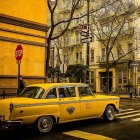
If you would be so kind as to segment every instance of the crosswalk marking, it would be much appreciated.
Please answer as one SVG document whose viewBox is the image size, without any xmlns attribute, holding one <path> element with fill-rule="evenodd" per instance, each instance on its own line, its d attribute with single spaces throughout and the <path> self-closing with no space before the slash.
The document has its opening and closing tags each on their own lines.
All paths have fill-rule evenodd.
<svg viewBox="0 0 140 140">
<path fill-rule="evenodd" d="M 77 138 L 81 138 L 87 140 L 115 140 L 113 139 L 102 135 L 96 134 L 94 134 L 82 131 L 77 130 L 73 130 L 73 131 L 64 132 L 63 134 L 71 136 Z M 116 114 L 117 118 L 121 119 L 125 119 L 130 118 L 130 119 L 129 120 L 134 122 L 139 121 L 140 121 L 140 114 L 140 110 L 136 110 L 132 108 L 127 108 L 129 109 L 124 109 L 123 108 L 122 113 Z M 130 117 L 134 117 L 134 119 L 133 119 Z M 139 117 L 137 117 L 138 115 Z"/>
<path fill-rule="evenodd" d="M 140 118 L 135 118 L 137 119 L 131 119 L 131 121 L 140 121 Z"/>
<path fill-rule="evenodd" d="M 87 132 L 77 130 L 73 130 L 73 131 L 64 132 L 63 134 L 64 134 L 75 137 L 80 138 L 82 138 L 88 140 L 114 140 L 112 138 L 106 137 L 101 135 L 89 133 Z"/>
<path fill-rule="evenodd" d="M 134 110 L 136 111 L 132 111 L 121 113 L 115 115 L 115 116 L 119 116 L 129 114 L 133 113 L 140 112 L 140 110 Z"/>
<path fill-rule="evenodd" d="M 139 116 L 140 114 L 140 113 L 136 113 L 138 114 L 126 115 L 128 116 L 117 117 L 121 119 L 128 118 L 136 116 Z"/>
<path fill-rule="evenodd" d="M 122 109 L 122 112 L 134 110 L 135 109 L 131 108 L 129 109 Z"/>
</svg>

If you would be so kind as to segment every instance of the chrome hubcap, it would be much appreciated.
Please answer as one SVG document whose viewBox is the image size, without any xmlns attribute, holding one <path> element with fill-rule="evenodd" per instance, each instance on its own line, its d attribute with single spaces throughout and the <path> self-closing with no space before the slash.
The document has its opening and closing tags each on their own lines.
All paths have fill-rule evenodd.
<svg viewBox="0 0 140 140">
<path fill-rule="evenodd" d="M 112 109 L 109 109 L 108 112 L 108 116 L 111 121 L 114 117 L 114 114 Z"/>
<path fill-rule="evenodd" d="M 45 116 L 47 117 L 41 117 L 38 122 L 38 127 L 39 131 L 44 132 L 48 132 L 52 129 L 53 125 L 53 121 L 51 117 L 49 116 Z"/>
<path fill-rule="evenodd" d="M 45 128 L 49 126 L 49 121 L 47 119 L 43 119 L 41 123 L 43 128 Z"/>
</svg>

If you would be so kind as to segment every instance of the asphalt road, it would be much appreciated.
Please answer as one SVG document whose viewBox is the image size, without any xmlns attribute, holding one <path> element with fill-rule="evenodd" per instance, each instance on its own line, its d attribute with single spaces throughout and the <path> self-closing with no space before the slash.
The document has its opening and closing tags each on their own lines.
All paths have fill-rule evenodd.
<svg viewBox="0 0 140 140">
<path fill-rule="evenodd" d="M 107 140 L 111 139 L 122 140 L 140 140 L 140 99 L 135 99 L 131 100 L 127 99 L 123 99 L 122 101 L 121 99 L 121 105 L 123 110 L 121 114 L 116 116 L 116 119 L 112 122 L 109 123 L 104 121 L 102 118 L 99 118 L 81 121 L 57 125 L 50 134 L 38 134 L 33 128 L 29 128 L 13 129 L 0 130 L 0 140 L 6 140 L 10 139 L 17 140 L 77 140 L 81 139 L 100 140 Z"/>
</svg>

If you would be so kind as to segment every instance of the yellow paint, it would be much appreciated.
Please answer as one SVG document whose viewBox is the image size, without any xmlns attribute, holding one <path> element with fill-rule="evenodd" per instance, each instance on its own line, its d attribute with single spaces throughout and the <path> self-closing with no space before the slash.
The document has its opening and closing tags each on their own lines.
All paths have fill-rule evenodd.
<svg viewBox="0 0 140 140">
<path fill-rule="evenodd" d="M 44 43 L 45 41 L 45 39 L 43 38 L 35 37 L 33 36 L 25 35 L 14 33 L 4 31 L 0 31 L 0 36 L 3 36 L 17 39 L 26 40 L 40 43 Z"/>
<path fill-rule="evenodd" d="M 45 25 L 47 28 L 48 20 L 48 14 L 47 1 L 43 0 L 36 1 L 32 0 L 1 0 L 0 4 L 1 14 L 6 15 L 10 17 L 15 19 L 16 18 L 23 20 L 30 22 L 33 22 L 34 24 Z M 24 76 L 45 76 L 45 47 L 33 45 L 25 44 L 21 44 L 23 48 L 23 57 L 21 63 L 21 72 L 20 74 Z M 0 36 L 4 37 L 5 38 L 11 38 L 19 40 L 23 40 L 36 43 L 40 43 L 45 44 L 46 40 L 46 34 L 48 34 L 44 31 L 41 31 L 37 29 L 32 29 L 29 27 L 23 27 L 18 25 L 10 24 L 10 22 L 4 23 L 0 22 L 0 28 L 1 28 L 8 31 L 1 31 L 0 29 Z M 18 65 L 16 64 L 15 55 L 15 51 L 16 47 L 21 43 L 17 43 L 9 41 L 0 41 L 0 53 L 1 51 L 0 60 L 0 75 L 17 75 L 18 73 Z M 28 82 L 30 83 L 30 78 Z M 19 33 L 14 33 L 14 32 L 18 32 Z M 32 35 L 27 35 L 27 34 L 31 34 Z M 37 36 L 39 37 L 34 37 Z M 6 86 L 6 81 L 5 84 Z"/>
<path fill-rule="evenodd" d="M 33 34 L 36 35 L 45 36 L 46 33 L 43 31 L 41 31 L 29 28 L 19 26 L 5 23 L 0 23 L 0 28 L 11 30 L 16 31 L 27 33 Z M 1 31 L 0 30 L 0 32 L 1 32 Z"/>
<path fill-rule="evenodd" d="M 44 76 L 44 62 L 45 58 L 44 56 L 45 52 L 45 48 L 43 47 L 36 47 L 32 45 L 22 44 L 21 43 L 23 50 L 23 56 L 21 62 L 21 75 L 25 76 Z M 0 56 L 0 75 L 17 75 L 18 73 L 18 66 L 16 62 L 15 55 L 15 51 L 18 44 L 16 43 L 11 42 L 7 42 L 1 41 L 0 44 L 1 55 Z"/>
<path fill-rule="evenodd" d="M 45 24 L 47 24 L 48 20 L 47 7 L 47 1 L 43 0 L 37 0 L 39 1 L 31 0 L 1 0 L 0 4 L 1 14 L 3 14 L 19 18 L 35 22 Z"/>
<path fill-rule="evenodd" d="M 86 86 L 85 84 L 77 83 L 48 83 L 44 84 L 36 84 L 28 86 L 29 87 L 40 87 L 44 89 L 48 92 L 53 88 L 56 88 L 57 94 L 57 98 L 49 99 L 39 99 L 23 97 L 4 99 L 5 100 L 0 100 L 0 106 L 1 106 L 0 110 L 0 114 L 4 114 L 6 118 L 6 120 L 8 120 L 9 114 L 9 104 L 12 102 L 14 105 L 14 109 L 12 113 L 12 119 L 15 120 L 23 120 L 23 124 L 32 124 L 38 117 L 43 116 L 50 115 L 55 117 L 55 118 L 59 117 L 59 123 L 61 123 L 73 121 L 86 119 L 90 118 L 101 117 L 105 109 L 108 104 L 113 104 L 118 110 L 119 106 L 119 97 L 115 96 L 96 95 L 83 97 L 84 98 L 80 97 L 79 98 L 78 87 Z M 59 98 L 58 94 L 58 88 L 62 86 L 62 87 L 73 86 L 75 87 L 76 94 L 76 97 L 73 97 Z M 67 109 L 72 107 L 75 110 L 71 113 L 69 113 Z M 21 110 L 23 110 L 23 113 L 20 113 Z"/>
<path fill-rule="evenodd" d="M 114 140 L 112 138 L 106 137 L 101 135 L 95 134 L 90 133 L 77 130 L 73 130 L 73 131 L 64 132 L 63 134 L 64 134 L 75 137 L 84 139 L 89 140 Z"/>
</svg>

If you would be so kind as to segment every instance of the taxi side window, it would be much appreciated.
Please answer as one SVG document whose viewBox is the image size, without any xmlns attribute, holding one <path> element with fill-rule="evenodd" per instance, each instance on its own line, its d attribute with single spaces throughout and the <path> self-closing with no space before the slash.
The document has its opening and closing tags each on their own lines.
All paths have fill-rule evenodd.
<svg viewBox="0 0 140 140">
<path fill-rule="evenodd" d="M 92 96 L 93 94 L 90 88 L 88 87 L 78 87 L 79 95 L 79 96 L 83 97 L 84 96 Z"/>
<path fill-rule="evenodd" d="M 48 93 L 46 97 L 46 99 L 57 98 L 56 88 L 52 89 L 51 89 Z"/>
<path fill-rule="evenodd" d="M 59 98 L 63 98 L 72 97 L 76 97 L 75 87 L 62 87 L 64 88 L 59 88 Z"/>
</svg>

